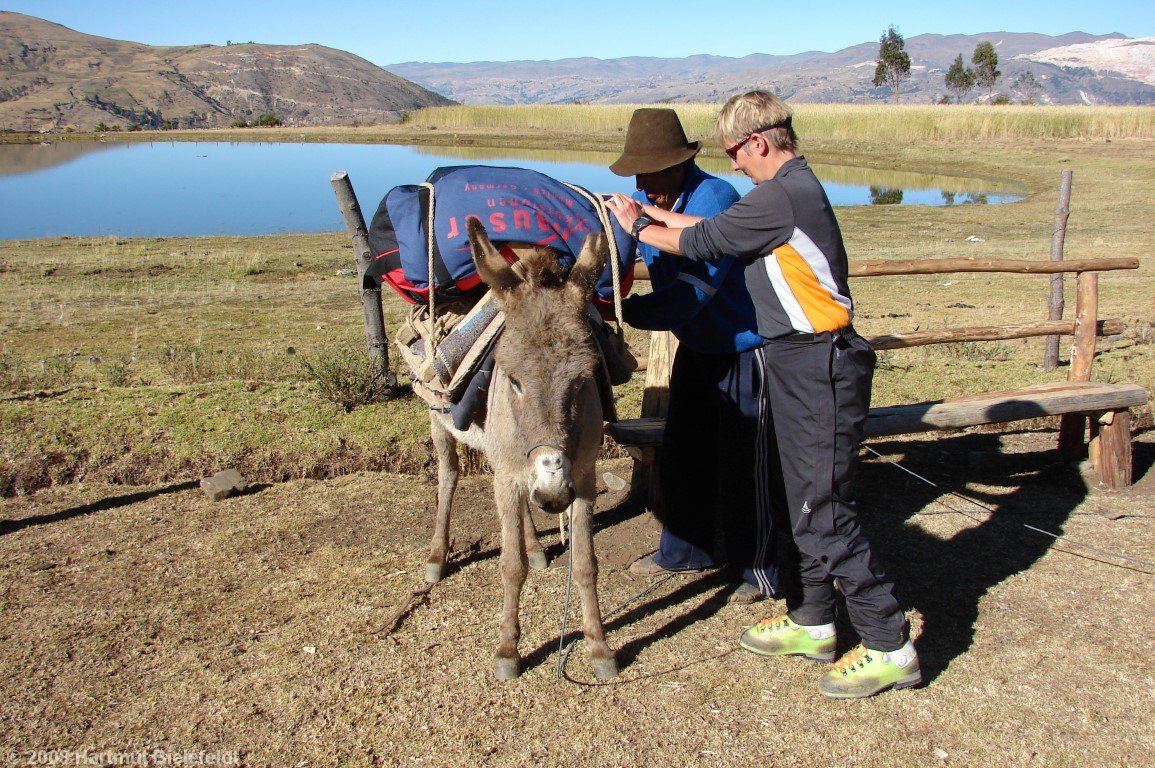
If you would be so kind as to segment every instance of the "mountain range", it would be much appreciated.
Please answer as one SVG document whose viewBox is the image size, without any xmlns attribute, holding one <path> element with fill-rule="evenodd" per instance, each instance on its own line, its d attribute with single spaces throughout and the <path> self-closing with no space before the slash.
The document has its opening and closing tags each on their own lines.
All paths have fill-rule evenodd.
<svg viewBox="0 0 1155 768">
<path fill-rule="evenodd" d="M 454 102 L 347 52 L 316 45 L 287 46 L 250 44 L 159 47 L 87 35 L 35 17 L 0 10 L 0 128 L 16 130 L 91 129 L 101 123 L 110 126 L 156 128 L 166 126 L 188 128 L 223 127 L 239 121 L 254 121 L 270 113 L 287 124 L 310 125 L 396 122 L 405 111 Z"/>
<path fill-rule="evenodd" d="M 719 103 L 735 92 L 766 87 L 793 101 L 867 103 L 894 99 L 889 89 L 871 86 L 879 44 L 866 42 L 834 53 L 809 52 L 792 55 L 755 54 L 739 58 L 705 55 L 676 58 L 630 57 L 614 59 L 574 58 L 557 60 L 456 63 L 407 62 L 383 68 L 350 53 L 318 45 L 281 46 L 248 43 L 162 47 L 92 36 L 31 16 L 0 10 L 0 130 L 38 131 L 97 128 L 223 127 L 272 115 L 287 125 L 366 124 L 397 122 L 406 111 L 446 104 L 625 103 Z M 905 40 L 913 67 L 899 97 L 903 103 L 932 103 L 944 96 L 944 73 L 959 53 L 967 63 L 977 43 L 993 42 L 1003 74 L 994 91 L 1015 100 L 1055 104 L 1155 104 L 1155 38 L 1130 39 L 1118 34 L 1097 36 L 1076 32 L 1060 36 L 996 32 L 982 35 L 920 35 Z M 993 95 L 976 89 L 968 98 L 985 99 Z M 1019 78 L 1027 72 L 1034 80 L 1029 88 Z"/>
<path fill-rule="evenodd" d="M 894 100 L 890 88 L 871 85 L 880 45 L 872 41 L 831 53 L 813 51 L 791 55 L 754 54 L 739 58 L 705 55 L 677 58 L 629 57 L 609 60 L 573 58 L 550 61 L 450 63 L 408 62 L 389 66 L 390 71 L 465 104 L 600 103 L 719 103 L 735 93 L 756 88 L 769 88 L 785 98 L 802 102 L 880 103 Z M 993 90 L 1015 101 L 1029 100 L 1046 104 L 1155 104 L 1155 38 L 1131 39 L 1118 34 L 1098 36 L 1077 32 L 1059 36 L 1024 33 L 993 32 L 976 35 L 921 34 L 904 40 L 912 64 L 910 78 L 903 85 L 898 99 L 904 103 L 935 103 L 945 95 L 945 73 L 959 53 L 968 67 L 976 44 L 987 40 L 994 45 L 1003 74 Z M 1014 85 L 1022 73 L 1029 73 L 1037 85 L 1030 88 Z M 977 88 L 968 98 L 985 99 L 993 95 Z"/>
</svg>

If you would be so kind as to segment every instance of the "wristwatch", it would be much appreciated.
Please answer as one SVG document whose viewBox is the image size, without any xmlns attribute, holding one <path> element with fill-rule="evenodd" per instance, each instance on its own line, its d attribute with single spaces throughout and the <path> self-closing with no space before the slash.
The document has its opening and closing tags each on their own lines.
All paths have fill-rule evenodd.
<svg viewBox="0 0 1155 768">
<path fill-rule="evenodd" d="M 652 224 L 656 223 L 656 220 L 645 214 L 641 214 L 634 222 L 631 229 L 631 234 L 634 239 L 637 239 L 642 229 Z"/>
</svg>

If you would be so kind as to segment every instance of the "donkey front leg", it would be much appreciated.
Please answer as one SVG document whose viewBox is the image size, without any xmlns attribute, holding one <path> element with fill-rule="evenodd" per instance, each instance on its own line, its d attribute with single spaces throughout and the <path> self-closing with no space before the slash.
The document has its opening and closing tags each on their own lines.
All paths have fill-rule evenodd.
<svg viewBox="0 0 1155 768">
<path fill-rule="evenodd" d="M 502 541 L 500 560 L 503 588 L 503 604 L 499 627 L 499 643 L 495 652 L 494 669 L 495 677 L 500 680 L 509 680 L 520 676 L 520 657 L 518 649 L 520 634 L 519 612 L 520 596 L 527 574 L 527 560 L 524 544 L 523 526 L 528 507 L 528 500 L 523 484 L 509 474 L 500 472 L 495 474 L 494 481 L 495 502 L 500 520 Z"/>
<path fill-rule="evenodd" d="M 584 637 L 590 645 L 590 663 L 595 676 L 598 680 L 606 680 L 616 677 L 619 671 L 613 652 L 605 639 L 597 587 L 598 567 L 592 541 L 592 514 L 594 506 L 592 489 L 582 489 L 574 503 L 570 544 L 573 557 L 573 577 L 578 589 L 581 601 Z"/>
<path fill-rule="evenodd" d="M 430 584 L 439 582 L 443 576 L 449 549 L 449 531 L 452 503 L 459 476 L 459 460 L 456 440 L 439 420 L 438 415 L 430 410 L 430 431 L 437 455 L 438 473 L 437 509 L 434 532 L 430 546 L 430 555 L 425 567 L 425 581 Z"/>
<path fill-rule="evenodd" d="M 543 570 L 549 567 L 549 560 L 539 539 L 536 527 L 533 521 L 531 504 L 524 504 L 522 512 L 522 523 L 523 539 L 529 567 L 536 570 Z"/>
</svg>

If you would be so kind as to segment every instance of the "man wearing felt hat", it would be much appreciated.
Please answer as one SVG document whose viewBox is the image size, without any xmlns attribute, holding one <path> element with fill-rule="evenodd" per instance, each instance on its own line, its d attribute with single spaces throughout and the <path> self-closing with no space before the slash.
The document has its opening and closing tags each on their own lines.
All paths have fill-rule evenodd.
<svg viewBox="0 0 1155 768">
<path fill-rule="evenodd" d="M 771 509 L 786 517 L 799 557 L 783 581 L 788 609 L 742 631 L 740 647 L 763 656 L 798 656 L 831 662 L 837 657 L 836 594 L 841 593 L 847 617 L 861 642 L 835 662 L 818 681 L 821 694 L 833 698 L 866 698 L 879 692 L 922 684 L 920 663 L 893 580 L 887 576 L 859 523 L 853 481 L 869 405 L 876 352 L 853 328 L 848 258 L 840 227 L 823 186 L 798 150 L 790 107 L 770 91 L 753 91 L 733 96 L 720 110 L 713 139 L 729 158 L 732 169 L 749 177 L 756 186 L 722 214 L 700 218 L 675 213 L 617 193 L 606 203 L 622 226 L 651 246 L 695 260 L 732 261 L 735 253 L 743 256 L 747 288 L 757 310 L 757 329 L 766 342 L 755 352 L 762 375 L 758 462 L 754 477 Z"/>
<path fill-rule="evenodd" d="M 667 418 L 658 470 L 665 510 L 658 550 L 633 562 L 629 570 L 636 575 L 653 575 L 667 571 L 700 570 L 726 564 L 735 586 L 730 599 L 747 603 L 778 592 L 778 575 L 768 521 L 757 521 L 752 482 L 757 406 L 754 350 L 761 345 L 754 306 L 744 284 L 743 265 L 734 258 L 693 262 L 638 241 L 638 253 L 649 271 L 653 292 L 627 298 L 623 304 L 624 321 L 640 329 L 672 331 L 680 342 L 672 365 Z M 688 140 L 675 110 L 666 108 L 640 108 L 633 113 L 627 130 L 624 152 L 609 168 L 619 176 L 635 176 L 637 190 L 633 197 L 638 203 L 692 216 L 709 217 L 724 211 L 740 197 L 730 183 L 703 172 L 694 162 L 702 143 Z M 722 526 L 724 551 L 715 555 L 716 532 Z"/>
</svg>

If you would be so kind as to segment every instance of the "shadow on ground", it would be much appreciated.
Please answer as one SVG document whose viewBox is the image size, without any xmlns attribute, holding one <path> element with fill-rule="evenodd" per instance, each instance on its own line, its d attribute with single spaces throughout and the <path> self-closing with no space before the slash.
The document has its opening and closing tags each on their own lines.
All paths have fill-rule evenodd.
<svg viewBox="0 0 1155 768">
<path fill-rule="evenodd" d="M 190 481 L 149 490 L 103 499 L 99 501 L 47 514 L 33 516 L 16 520 L 0 520 L 0 535 L 6 535 L 27 528 L 67 520 L 142 502 L 164 495 L 176 493 L 196 488 L 199 483 Z"/>
<path fill-rule="evenodd" d="M 975 433 L 942 438 L 877 440 L 868 445 L 885 459 L 865 450 L 858 480 L 861 522 L 879 557 L 898 586 L 900 601 L 922 617 L 917 643 L 925 681 L 930 682 L 972 646 L 980 602 L 991 589 L 1031 567 L 1054 546 L 1074 510 L 1089 497 L 1088 484 L 1095 480 L 1059 460 L 1054 432 Z M 696 622 L 710 618 L 725 606 L 729 587 L 720 574 L 708 574 L 636 604 L 606 623 L 608 632 L 683 603 L 688 610 L 619 649 L 618 660 L 623 669 L 646 647 L 674 635 Z M 1135 442 L 1134 487 L 1123 494 L 1146 494 L 1155 457 L 1155 443 Z M 954 532 L 945 538 L 932 534 L 914 520 L 950 515 L 949 526 Z M 598 514 L 599 529 L 631 518 L 638 510 L 620 507 Z M 840 605 L 840 653 L 859 642 Z M 557 647 L 556 638 L 527 654 L 527 667 L 543 662 Z M 1006 440 L 1029 443 L 1029 450 L 1004 451 Z M 1102 512 L 1108 516 L 1113 494 L 1102 492 Z"/>
</svg>

